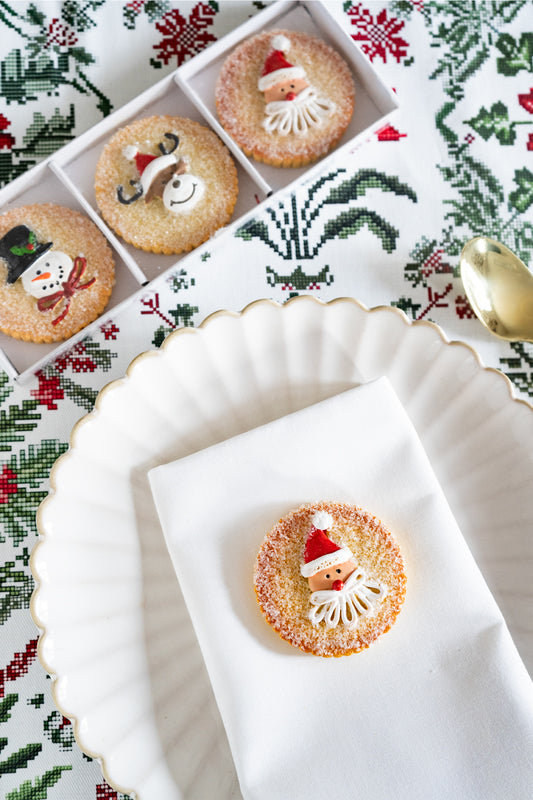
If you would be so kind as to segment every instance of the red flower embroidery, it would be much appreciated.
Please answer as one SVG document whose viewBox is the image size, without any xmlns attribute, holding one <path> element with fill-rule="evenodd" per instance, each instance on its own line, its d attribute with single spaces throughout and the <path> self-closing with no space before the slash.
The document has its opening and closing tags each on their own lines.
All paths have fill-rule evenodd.
<svg viewBox="0 0 533 800">
<path fill-rule="evenodd" d="M 39 404 L 47 406 L 48 410 L 57 410 L 58 406 L 56 401 L 64 399 L 64 392 L 60 384 L 59 376 L 55 376 L 48 378 L 41 371 L 38 375 L 39 385 L 38 389 L 30 391 L 30 394 L 38 399 Z"/>
<path fill-rule="evenodd" d="M 387 18 L 387 10 L 383 9 L 374 17 L 369 10 L 364 8 L 359 3 L 347 9 L 347 14 L 351 19 L 351 24 L 356 28 L 357 32 L 351 34 L 352 38 L 359 43 L 363 52 L 373 61 L 378 55 L 386 64 L 388 52 L 399 63 L 407 54 L 408 43 L 397 35 L 405 23 L 394 18 Z"/>
<path fill-rule="evenodd" d="M 96 800 L 118 800 L 118 792 L 109 787 L 107 783 L 103 783 L 96 786 Z"/>
<path fill-rule="evenodd" d="M 158 53 L 158 58 L 167 66 L 175 56 L 178 67 L 187 59 L 203 49 L 210 43 L 216 41 L 216 37 L 206 30 L 213 22 L 215 11 L 210 4 L 201 2 L 193 8 L 188 21 L 177 8 L 169 11 L 156 26 L 157 30 L 163 34 L 163 38 L 159 44 L 153 46 Z"/>
<path fill-rule="evenodd" d="M 112 322 L 108 322 L 101 326 L 100 329 L 103 333 L 106 341 L 111 340 L 116 340 L 119 332 L 119 328 Z"/>
<path fill-rule="evenodd" d="M 529 151 L 533 151 L 533 134 L 529 134 L 528 139 L 527 145 L 527 150 Z"/>
<path fill-rule="evenodd" d="M 455 308 L 457 316 L 461 319 L 471 319 L 475 318 L 475 314 L 466 296 L 458 295 L 455 300 Z"/>
<path fill-rule="evenodd" d="M 519 103 L 528 113 L 533 114 L 533 88 L 531 88 L 528 94 L 519 94 L 518 99 Z"/>
<path fill-rule="evenodd" d="M 126 8 L 131 9 L 134 13 L 139 14 L 142 9 L 144 5 L 145 0 L 133 0 L 132 2 L 126 3 Z"/>
<path fill-rule="evenodd" d="M 8 503 L 10 495 L 17 493 L 18 489 L 16 481 L 17 476 L 14 471 L 9 468 L 6 464 L 4 464 L 0 476 L 0 504 Z"/>
<path fill-rule="evenodd" d="M 15 142 L 15 138 L 11 134 L 7 133 L 0 133 L 0 150 L 5 149 L 11 149 Z"/>
<path fill-rule="evenodd" d="M 11 123 L 3 114 L 0 114 L 0 130 L 4 130 L 10 127 Z"/>
<path fill-rule="evenodd" d="M 45 47 L 49 47 L 54 45 L 64 48 L 70 47 L 77 43 L 78 39 L 77 35 L 71 28 L 60 21 L 59 19 L 55 18 L 49 25 L 47 38 Z"/>
<path fill-rule="evenodd" d="M 29 641 L 24 650 L 19 652 L 15 653 L 10 663 L 4 668 L 0 670 L 0 698 L 4 698 L 5 694 L 5 683 L 8 681 L 14 681 L 26 674 L 37 655 L 37 647 L 38 639 L 36 638 Z"/>
<path fill-rule="evenodd" d="M 387 124 L 376 132 L 377 133 L 378 141 L 397 141 L 401 138 L 408 135 L 404 133 L 401 133 L 397 130 L 391 125 Z"/>
</svg>

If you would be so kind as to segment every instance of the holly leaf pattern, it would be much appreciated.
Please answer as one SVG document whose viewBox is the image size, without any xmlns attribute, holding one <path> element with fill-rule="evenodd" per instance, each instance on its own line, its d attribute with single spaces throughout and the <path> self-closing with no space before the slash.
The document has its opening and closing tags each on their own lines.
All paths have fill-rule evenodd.
<svg viewBox="0 0 533 800">
<path fill-rule="evenodd" d="M 515 171 L 514 179 L 518 187 L 515 191 L 511 192 L 509 196 L 509 202 L 511 207 L 522 213 L 526 211 L 533 203 L 533 173 L 525 167 Z"/>
<path fill-rule="evenodd" d="M 514 76 L 521 70 L 525 70 L 529 72 L 533 72 L 533 33 L 522 33 L 518 42 L 509 34 L 503 33 L 496 42 L 496 47 L 504 56 L 497 59 L 497 69 L 499 73 L 508 76 Z"/>
<path fill-rule="evenodd" d="M 516 138 L 516 134 L 514 123 L 509 120 L 508 110 L 504 103 L 498 101 L 491 106 L 489 111 L 483 105 L 475 118 L 466 121 L 485 141 L 489 140 L 492 135 L 495 135 L 501 145 L 509 145 L 513 144 Z"/>
</svg>

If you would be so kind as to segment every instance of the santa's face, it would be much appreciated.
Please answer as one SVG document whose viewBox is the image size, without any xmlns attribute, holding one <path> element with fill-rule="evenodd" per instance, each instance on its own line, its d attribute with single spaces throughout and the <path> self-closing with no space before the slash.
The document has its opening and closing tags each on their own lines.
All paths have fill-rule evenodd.
<svg viewBox="0 0 533 800">
<path fill-rule="evenodd" d="M 68 255 L 60 251 L 53 250 L 42 254 L 21 276 L 21 281 L 26 292 L 38 299 L 61 290 L 63 282 L 67 280 L 73 266 L 73 261 Z"/>
<path fill-rule="evenodd" d="M 269 103 L 274 101 L 293 100 L 301 91 L 309 86 L 309 84 L 305 78 L 296 78 L 285 81 L 281 81 L 264 91 L 265 102 Z"/>
<path fill-rule="evenodd" d="M 353 561 L 349 560 L 346 562 L 321 570 L 308 578 L 309 587 L 311 591 L 326 590 L 332 590 L 339 591 L 344 587 L 344 583 L 349 576 L 356 570 L 356 565 Z"/>
<path fill-rule="evenodd" d="M 168 210 L 178 214 L 186 212 L 195 207 L 203 195 L 205 187 L 203 182 L 200 178 L 190 173 L 186 172 L 181 174 L 174 174 L 165 187 L 162 198 L 165 206 Z"/>
</svg>

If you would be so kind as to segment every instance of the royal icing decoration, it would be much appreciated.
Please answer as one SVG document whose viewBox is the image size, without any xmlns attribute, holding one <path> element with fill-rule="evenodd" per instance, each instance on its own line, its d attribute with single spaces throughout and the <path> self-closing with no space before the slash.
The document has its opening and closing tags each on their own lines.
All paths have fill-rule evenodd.
<svg viewBox="0 0 533 800">
<path fill-rule="evenodd" d="M 134 146 L 127 146 L 122 153 L 127 159 L 134 162 L 140 178 L 129 182 L 134 191 L 132 195 L 126 196 L 123 185 L 117 186 L 117 197 L 120 203 L 128 205 L 142 198 L 148 203 L 156 196 L 161 199 L 166 209 L 175 214 L 185 213 L 194 208 L 204 194 L 205 186 L 203 180 L 190 172 L 190 166 L 186 158 L 176 155 L 180 137 L 173 133 L 165 133 L 165 137 L 172 143 L 168 150 L 163 143 L 159 143 L 160 156 L 142 153 Z"/>
<path fill-rule="evenodd" d="M 287 59 L 285 54 L 289 51 L 291 43 L 287 36 L 279 35 L 272 39 L 272 49 L 266 57 L 261 76 L 258 82 L 258 89 L 264 93 L 266 105 L 263 125 L 268 132 L 286 136 L 290 134 L 304 135 L 311 129 L 322 125 L 324 121 L 335 109 L 335 103 L 327 97 L 321 95 L 308 83 L 304 69 L 299 66 L 292 65 Z"/>
<path fill-rule="evenodd" d="M 341 624 L 348 627 L 356 627 L 360 618 L 373 614 L 377 605 L 386 594 L 386 588 L 370 577 L 354 562 L 352 553 L 348 548 L 339 546 L 327 536 L 327 530 L 331 528 L 333 521 L 331 515 L 326 512 L 317 512 L 312 519 L 312 526 L 307 538 L 304 553 L 304 562 L 301 567 L 302 577 L 307 578 L 311 590 L 309 618 L 313 625 L 318 625 L 323 622 L 329 630 Z"/>
<path fill-rule="evenodd" d="M 58 250 L 52 250 L 53 242 L 40 243 L 35 233 L 24 225 L 18 225 L 8 231 L 0 241 L 0 255 L 8 264 L 7 283 L 11 284 L 20 279 L 24 290 L 36 299 L 39 311 L 48 311 L 63 303 L 62 311 L 51 323 L 55 325 L 62 321 L 68 313 L 73 295 L 80 290 L 87 289 L 95 283 L 95 277 L 84 283 L 80 282 L 86 270 L 86 259 L 78 257 L 73 261 L 69 255 Z"/>
</svg>

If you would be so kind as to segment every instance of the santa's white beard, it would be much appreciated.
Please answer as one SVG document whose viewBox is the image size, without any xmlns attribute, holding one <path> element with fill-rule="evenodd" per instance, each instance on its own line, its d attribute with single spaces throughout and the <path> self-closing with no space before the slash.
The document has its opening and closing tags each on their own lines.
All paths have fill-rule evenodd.
<svg viewBox="0 0 533 800">
<path fill-rule="evenodd" d="M 313 87 L 306 87 L 292 100 L 272 101 L 265 106 L 265 118 L 263 125 L 269 133 L 277 133 L 283 136 L 293 133 L 299 135 L 305 134 L 310 128 L 320 126 L 326 117 L 332 113 L 335 107 L 334 102 L 327 98 L 319 95 Z"/>
<path fill-rule="evenodd" d="M 358 568 L 347 579 L 342 590 L 319 590 L 312 593 L 310 597 L 310 602 L 313 607 L 309 613 L 309 618 L 314 625 L 325 622 L 327 628 L 334 628 L 341 622 L 344 626 L 355 627 L 361 617 L 369 616 L 375 612 L 375 606 L 382 600 L 386 593 L 386 588 L 371 578 L 366 577 L 364 571 Z"/>
</svg>

